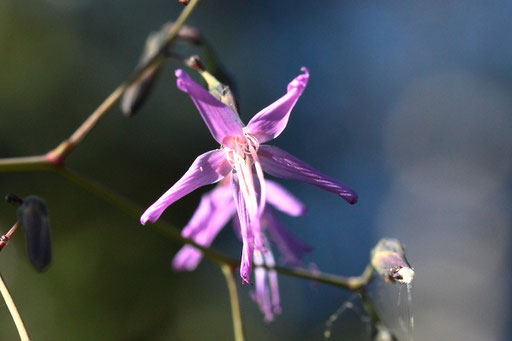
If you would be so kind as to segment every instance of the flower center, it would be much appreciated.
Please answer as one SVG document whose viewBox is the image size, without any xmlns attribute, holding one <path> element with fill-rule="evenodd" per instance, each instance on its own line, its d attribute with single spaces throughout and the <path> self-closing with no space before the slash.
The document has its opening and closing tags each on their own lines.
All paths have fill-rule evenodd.
<svg viewBox="0 0 512 341">
<path fill-rule="evenodd" d="M 236 137 L 233 139 L 234 144 L 234 148 L 230 148 L 224 147 L 224 148 L 228 149 L 228 160 L 235 171 L 236 169 L 235 164 L 243 160 L 245 162 L 250 161 L 251 165 L 254 164 L 253 155 L 258 152 L 259 146 L 259 141 L 255 137 L 248 133 L 244 131 L 244 138 Z"/>
<path fill-rule="evenodd" d="M 263 172 L 257 153 L 259 146 L 259 142 L 256 137 L 244 131 L 244 138 L 234 137 L 234 148 L 223 147 L 227 152 L 227 158 L 234 172 L 236 172 L 238 177 L 240 189 L 248 212 L 250 221 L 259 218 L 265 206 L 266 194 Z M 254 233 L 256 248 L 262 247 L 261 235 L 260 231 L 253 231 Z M 259 188 L 256 189 L 254 177 L 255 172 L 259 183 Z M 259 227 L 259 224 L 254 225 Z"/>
</svg>

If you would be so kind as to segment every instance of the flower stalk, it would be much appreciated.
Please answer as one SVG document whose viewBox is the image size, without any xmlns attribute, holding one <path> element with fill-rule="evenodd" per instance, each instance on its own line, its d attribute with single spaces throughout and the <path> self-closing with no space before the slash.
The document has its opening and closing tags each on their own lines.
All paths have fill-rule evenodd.
<svg viewBox="0 0 512 341">
<path fill-rule="evenodd" d="M 15 324 L 21 341 L 31 341 L 27 331 L 23 321 L 9 291 L 7 286 L 0 272 L 0 292 L 5 302 L 7 307 Z M 6 234 L 0 237 L 0 252 L 19 227 L 21 223 L 16 222 Z"/>
<path fill-rule="evenodd" d="M 221 265 L 221 269 L 225 277 L 229 293 L 233 323 L 235 339 L 235 341 L 245 341 L 244 330 L 242 321 L 242 317 L 236 284 L 234 278 L 233 267 L 227 264 Z"/>
<path fill-rule="evenodd" d="M 0 272 L 0 292 L 7 306 L 15 324 L 21 341 L 31 341 L 27 331 L 23 321 L 14 302 L 6 284 Z"/>
<path fill-rule="evenodd" d="M 18 223 L 17 221 L 6 234 L 1 236 L 0 239 L 0 251 L 2 250 L 5 245 L 7 245 L 8 241 L 11 239 L 12 235 L 16 232 L 20 225 L 19 220 Z"/>
</svg>

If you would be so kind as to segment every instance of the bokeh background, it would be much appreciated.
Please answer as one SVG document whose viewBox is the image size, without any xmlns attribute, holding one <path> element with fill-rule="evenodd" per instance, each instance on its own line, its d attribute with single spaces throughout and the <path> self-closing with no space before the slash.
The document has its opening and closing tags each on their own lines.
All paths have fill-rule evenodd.
<svg viewBox="0 0 512 341">
<path fill-rule="evenodd" d="M 281 181 L 309 205 L 309 215 L 299 219 L 283 218 L 288 226 L 315 247 L 304 263 L 315 263 L 320 270 L 343 275 L 358 275 L 368 262 L 369 251 L 381 237 L 397 237 L 406 245 L 410 262 L 416 270 L 412 309 L 416 321 L 413 333 L 405 331 L 400 321 L 406 319 L 405 290 L 377 283 L 373 291 L 376 302 L 402 339 L 429 340 L 508 340 L 512 337 L 510 307 L 510 257 L 512 132 L 512 2 L 506 1 L 203 1 L 188 23 L 201 29 L 236 82 L 244 121 L 283 94 L 288 82 L 306 65 L 312 74 L 309 85 L 294 110 L 287 129 L 274 143 L 357 190 L 361 201 L 352 208 L 336 196 L 299 182 Z M 48 271 L 40 275 L 29 266 L 22 232 L 1 252 L 0 267 L 34 340 L 229 340 L 233 338 L 228 298 L 223 277 L 215 264 L 205 260 L 194 273 L 172 273 L 169 263 L 179 246 L 76 185 L 50 172 L 0 173 L 0 193 L 36 194 L 46 198 L 50 210 L 55 260 Z M 135 67 L 147 33 L 176 18 L 182 8 L 176 1 L 4 0 L 0 2 L 0 157 L 40 154 L 51 149 L 72 132 Z M 68 159 L 68 166 L 99 181 L 146 207 L 184 173 L 196 156 L 216 146 L 188 96 L 176 90 L 173 70 L 181 65 L 173 62 L 167 64 L 151 99 L 136 117 L 129 119 L 114 109 Z M 326 321 L 351 295 L 340 290 L 280 276 L 283 314 L 268 325 L 249 296 L 250 286 L 239 286 L 249 340 L 321 340 Z M 362 317 L 348 310 L 333 327 L 332 339 L 368 339 Z M 203 188 L 167 209 L 164 220 L 182 227 L 195 210 Z M 228 226 L 213 246 L 237 257 L 241 246 Z M 5 305 L 0 303 L 0 340 L 13 340 L 18 337 Z M 5 203 L 0 204 L 0 230 L 4 233 L 15 222 L 15 210 Z M 177 45 L 184 54 L 195 50 Z"/>
</svg>

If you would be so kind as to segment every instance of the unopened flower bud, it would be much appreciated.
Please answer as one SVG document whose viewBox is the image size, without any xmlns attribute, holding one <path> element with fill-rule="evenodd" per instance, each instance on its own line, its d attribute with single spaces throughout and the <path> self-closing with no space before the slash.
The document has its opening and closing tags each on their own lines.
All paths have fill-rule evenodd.
<svg viewBox="0 0 512 341">
<path fill-rule="evenodd" d="M 406 258 L 404 249 L 401 243 L 395 239 L 381 239 L 374 249 L 372 250 L 371 257 L 372 255 L 371 263 L 377 272 L 387 281 L 392 283 L 397 282 L 404 284 L 410 284 L 414 278 L 414 271 L 409 264 Z"/>
<path fill-rule="evenodd" d="M 37 271 L 42 271 L 50 264 L 52 257 L 51 242 L 47 207 L 45 201 L 36 196 L 28 196 L 23 200 L 23 204 L 18 208 L 17 212 L 18 218 L 24 228 L 26 234 L 27 250 L 30 262 Z"/>
</svg>

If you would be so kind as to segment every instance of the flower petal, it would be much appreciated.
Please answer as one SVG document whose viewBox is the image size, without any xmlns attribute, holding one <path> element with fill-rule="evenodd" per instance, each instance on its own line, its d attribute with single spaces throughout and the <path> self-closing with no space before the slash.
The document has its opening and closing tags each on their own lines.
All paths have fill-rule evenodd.
<svg viewBox="0 0 512 341">
<path fill-rule="evenodd" d="M 234 147 L 233 137 L 238 137 L 243 138 L 244 136 L 242 129 L 243 125 L 238 115 L 226 105 L 215 98 L 205 89 L 189 77 L 187 73 L 180 69 L 175 72 L 177 79 L 177 85 L 179 89 L 189 94 L 189 95 L 199 111 L 202 117 L 215 140 L 221 144 L 228 147 Z"/>
<path fill-rule="evenodd" d="M 299 180 L 311 184 L 338 195 L 351 204 L 356 204 L 358 197 L 356 192 L 333 179 L 327 176 L 283 150 L 275 146 L 261 145 L 258 151 L 258 155 L 263 166 L 263 170 L 271 175 L 281 178 Z"/>
<path fill-rule="evenodd" d="M 176 183 L 153 204 L 145 211 L 140 220 L 143 225 L 148 221 L 155 222 L 167 207 L 184 196 L 198 188 L 205 185 L 217 182 L 226 176 L 232 168 L 226 158 L 224 150 L 219 149 L 205 153 L 197 157 L 189 169 L 180 180 Z"/>
<path fill-rule="evenodd" d="M 256 266 L 255 273 L 255 291 L 252 295 L 253 300 L 257 303 L 261 311 L 264 315 L 265 322 L 269 322 L 273 320 L 273 315 L 271 297 L 268 283 L 267 274 L 267 270 L 263 267 L 264 263 L 264 259 L 262 253 L 256 250 L 254 253 L 254 262 Z"/>
<path fill-rule="evenodd" d="M 209 229 L 213 226 L 221 225 L 221 227 L 226 224 L 230 217 L 235 214 L 235 208 L 231 188 L 228 182 L 228 186 L 221 185 L 217 185 L 212 191 L 207 193 L 202 196 L 200 203 L 194 214 L 188 223 L 183 229 L 181 235 L 186 238 L 192 238 L 197 242 L 199 241 L 196 237 L 204 231 Z"/>
<path fill-rule="evenodd" d="M 202 246 L 209 247 L 218 234 L 235 212 L 235 207 L 231 192 L 230 186 L 218 186 L 211 192 L 203 195 L 199 206 L 187 225 L 182 231 L 182 236 L 192 239 Z M 203 257 L 202 252 L 190 245 L 185 245 L 176 255 L 173 260 L 173 268 L 178 271 L 191 271 L 196 268 Z"/>
<path fill-rule="evenodd" d="M 291 216 L 300 216 L 305 214 L 307 210 L 306 206 L 301 201 L 279 184 L 273 181 L 266 180 L 266 189 L 267 193 L 266 200 L 276 208 L 281 211 Z"/>
<path fill-rule="evenodd" d="M 280 298 L 278 280 L 277 273 L 274 268 L 275 266 L 275 261 L 272 253 L 270 249 L 269 249 L 264 253 L 265 263 L 270 268 L 268 271 L 268 277 L 270 289 L 271 298 L 272 306 L 272 312 L 275 314 L 280 314 L 282 310 L 280 303 Z"/>
<path fill-rule="evenodd" d="M 191 271 L 195 270 L 202 259 L 203 255 L 201 251 L 190 245 L 184 245 L 174 257 L 172 262 L 172 266 L 175 271 Z"/>
<path fill-rule="evenodd" d="M 243 245 L 240 269 L 240 273 L 243 283 L 249 283 L 249 281 L 252 269 L 252 260 L 254 249 L 253 224 L 259 224 L 259 219 L 251 220 L 249 212 L 247 208 L 246 203 L 239 184 L 237 173 L 232 173 L 231 180 L 233 191 L 233 196 L 239 219 Z"/>
<path fill-rule="evenodd" d="M 301 240 L 293 234 L 282 224 L 277 215 L 272 209 L 268 208 L 264 212 L 263 220 L 266 229 L 269 233 L 271 239 L 277 247 L 281 255 L 281 261 L 284 263 L 291 264 L 295 266 L 299 266 L 302 265 L 302 259 L 304 255 L 312 250 L 312 247 L 308 244 Z"/>
<path fill-rule="evenodd" d="M 246 131 L 256 137 L 261 144 L 277 137 L 285 129 L 291 112 L 298 99 L 301 95 L 307 84 L 309 77 L 309 72 L 304 66 L 301 70 L 303 74 L 299 75 L 288 85 L 286 94 L 275 102 L 262 110 L 253 117 L 246 127 Z"/>
</svg>

